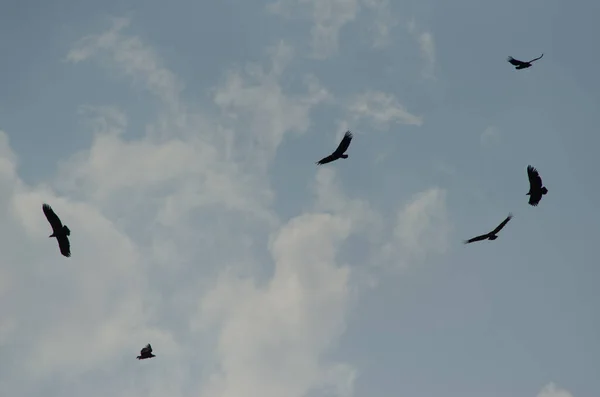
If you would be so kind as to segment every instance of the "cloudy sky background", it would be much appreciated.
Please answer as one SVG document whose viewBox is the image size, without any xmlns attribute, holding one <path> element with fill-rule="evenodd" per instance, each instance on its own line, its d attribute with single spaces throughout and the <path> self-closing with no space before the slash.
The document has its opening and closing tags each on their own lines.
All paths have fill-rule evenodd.
<svg viewBox="0 0 600 397">
<path fill-rule="evenodd" d="M 193 2 L 59 0 L 5 3 L 0 14 L 0 138 L 0 391 L 3 396 L 293 397 L 348 396 L 391 397 L 591 397 L 600 395 L 600 322 L 597 254 L 599 211 L 597 118 L 600 101 L 597 46 L 599 2 L 544 0 L 492 2 L 477 0 L 435 1 L 309 0 Z M 62 258 L 40 207 L 47 201 L 72 231 L 72 258 Z M 550 192 L 536 209 L 527 205 L 527 164 L 537 166 Z M 319 168 L 313 163 L 333 150 L 347 128 L 356 134 L 346 159 Z M 464 246 L 462 240 L 493 229 L 511 211 L 515 216 L 496 241 Z M 546 55 L 529 70 L 516 71 L 505 61 L 508 55 L 525 60 Z M 134 356 L 150 341 L 158 357 L 138 363 Z"/>
</svg>

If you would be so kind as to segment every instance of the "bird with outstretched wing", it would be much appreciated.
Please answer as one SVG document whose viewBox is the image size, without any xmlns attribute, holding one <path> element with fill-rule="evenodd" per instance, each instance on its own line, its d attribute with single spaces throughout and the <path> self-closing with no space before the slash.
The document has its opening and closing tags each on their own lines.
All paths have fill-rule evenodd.
<svg viewBox="0 0 600 397">
<path fill-rule="evenodd" d="M 492 231 L 488 233 L 481 235 L 475 237 L 465 241 L 464 243 L 467 244 L 474 242 L 485 240 L 494 240 L 498 238 L 497 233 L 499 233 L 512 218 L 513 216 L 510 212 L 508 216 L 500 225 L 499 225 Z"/>
<path fill-rule="evenodd" d="M 348 148 L 353 137 L 353 134 L 349 131 L 347 131 L 336 149 L 333 153 L 326 157 L 318 161 L 316 164 L 321 165 L 332 162 L 341 158 L 345 159 L 349 157 L 345 152 Z"/>
<path fill-rule="evenodd" d="M 70 247 L 70 243 L 68 237 L 70 234 L 69 228 L 65 225 L 63 225 L 59 217 L 55 213 L 52 208 L 48 204 L 44 203 L 42 207 L 44 213 L 46 217 L 52 228 L 53 232 L 49 237 L 55 237 L 57 240 L 61 254 L 66 257 L 71 257 Z"/>
<path fill-rule="evenodd" d="M 531 67 L 533 62 L 538 60 L 542 58 L 544 54 L 542 53 L 543 54 L 539 57 L 526 62 L 516 59 L 511 56 L 508 57 L 507 60 L 510 63 L 515 66 L 515 69 L 523 69 Z"/>
</svg>

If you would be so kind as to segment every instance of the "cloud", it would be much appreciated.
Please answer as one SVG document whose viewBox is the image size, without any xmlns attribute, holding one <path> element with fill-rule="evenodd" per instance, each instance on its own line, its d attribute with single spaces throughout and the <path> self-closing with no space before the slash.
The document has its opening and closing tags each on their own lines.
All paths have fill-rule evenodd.
<svg viewBox="0 0 600 397">
<path fill-rule="evenodd" d="M 141 393 L 147 396 L 260 396 L 351 395 L 358 370 L 350 363 L 327 358 L 344 332 L 356 275 L 380 259 L 396 264 L 424 258 L 429 248 L 439 253 L 446 231 L 444 191 L 431 189 L 398 208 L 398 218 L 390 222 L 364 198 L 349 198 L 332 169 L 320 169 L 310 184 L 315 198 L 292 220 L 282 220 L 274 208 L 270 174 L 276 151 L 288 134 L 308 131 L 312 109 L 335 98 L 312 74 L 304 75 L 304 92 L 289 94 L 280 83 L 294 57 L 294 49 L 283 41 L 268 48 L 266 62 L 226 71 L 221 84 L 211 90 L 213 103 L 203 109 L 181 98 L 186 85 L 142 38 L 126 34 L 128 19 L 114 19 L 110 30 L 81 38 L 67 55 L 72 67 L 84 67 L 85 62 L 96 62 L 159 99 L 149 119 L 131 121 L 127 110 L 110 105 L 81 105 L 77 110 L 92 135 L 91 146 L 60 161 L 54 179 L 30 186 L 18 176 L 18 160 L 5 133 L 0 132 L 0 242 L 5 265 L 0 270 L 0 349 L 12 368 L 0 374 L 0 383 L 9 395 L 48 395 L 127 396 Z M 354 97 L 354 113 L 383 127 L 395 122 L 420 125 L 421 119 L 406 112 L 391 94 L 372 92 Z M 41 203 L 48 201 L 72 231 L 72 258 L 61 257 L 41 211 Z M 386 258 L 342 259 L 343 246 L 351 236 L 366 240 L 375 252 L 385 245 Z M 135 355 L 150 341 L 158 357 L 150 362 L 136 362 Z M 132 125 L 147 125 L 143 131 L 132 131 Z"/>
<path fill-rule="evenodd" d="M 74 47 L 67 54 L 66 59 L 71 62 L 78 63 L 95 56 L 107 56 L 102 60 L 118 67 L 118 70 L 155 94 L 174 110 L 179 106 L 179 97 L 184 85 L 176 78 L 174 74 L 163 66 L 159 58 L 151 48 L 143 44 L 139 37 L 128 37 L 121 34 L 122 30 L 130 25 L 130 20 L 123 18 L 114 18 L 112 28 L 102 34 L 86 36 L 78 41 Z"/>
<path fill-rule="evenodd" d="M 253 64 L 246 68 L 247 72 L 245 77 L 240 71 L 230 71 L 224 85 L 215 92 L 214 101 L 232 121 L 228 126 L 241 126 L 250 127 L 255 134 L 241 137 L 248 153 L 253 153 L 255 161 L 259 161 L 263 167 L 267 165 L 261 159 L 271 159 L 287 131 L 305 132 L 310 126 L 309 112 L 315 107 L 323 102 L 331 101 L 333 97 L 326 89 L 322 87 L 314 76 L 308 74 L 303 79 L 308 92 L 304 95 L 291 96 L 284 93 L 278 81 L 293 56 L 293 49 L 281 41 L 277 46 L 271 48 L 272 61 L 271 70 L 265 72 L 260 65 Z"/>
<path fill-rule="evenodd" d="M 293 7 L 294 5 L 310 7 L 311 11 L 311 17 L 313 24 L 311 28 L 311 38 L 312 56 L 318 59 L 323 59 L 328 58 L 337 53 L 339 41 L 340 32 L 343 27 L 356 19 L 359 9 L 359 0 L 280 0 L 270 4 L 266 7 L 271 13 L 289 17 L 297 12 Z"/>
<path fill-rule="evenodd" d="M 336 251 L 351 231 L 351 223 L 343 218 L 326 214 L 310 213 L 294 218 L 274 234 L 270 248 L 275 267 L 273 276 L 264 288 L 258 287 L 253 279 L 222 278 L 202 301 L 201 317 L 218 321 L 222 330 L 218 342 L 220 371 L 211 379 L 203 394 L 208 397 L 221 396 L 261 395 L 267 397 L 286 395 L 300 397 L 316 388 L 328 386 L 338 391 L 335 395 L 350 396 L 356 371 L 348 364 L 323 362 L 319 358 L 343 332 L 347 307 L 349 268 L 336 264 Z"/>
<path fill-rule="evenodd" d="M 374 20 L 372 25 L 373 37 L 373 47 L 381 49 L 387 46 L 391 43 L 391 30 L 398 25 L 398 20 L 393 15 L 391 11 L 391 4 L 389 0 L 363 0 L 364 6 L 374 14 Z"/>
<path fill-rule="evenodd" d="M 152 327 L 142 330 L 141 326 L 145 320 L 144 301 L 140 293 L 145 284 L 144 267 L 137 247 L 114 223 L 105 217 L 93 206 L 58 196 L 45 186 L 28 186 L 13 172 L 3 172 L 0 182 L 3 192 L 1 196 L 2 248 L 5 253 L 3 274 L 9 281 L 0 291 L 3 298 L 0 310 L 2 314 L 3 346 L 12 346 L 14 350 L 6 350 L 5 358 L 13 363 L 12 371 L 28 373 L 32 382 L 54 374 L 70 374 L 75 377 L 96 366 L 118 361 L 119 352 L 129 346 L 131 333 L 147 336 L 151 334 L 169 350 L 169 342 Z M 73 230 L 72 245 L 73 261 L 61 257 L 55 240 L 47 238 L 51 231 L 40 209 L 43 202 L 49 202 L 65 223 Z M 15 169 L 15 158 L 5 133 L 0 131 L 1 141 L 0 160 L 12 166 L 5 169 Z M 84 351 L 87 359 L 82 361 Z"/>
<path fill-rule="evenodd" d="M 448 239 L 451 229 L 447 215 L 445 190 L 437 188 L 432 188 L 415 195 L 405 206 L 399 208 L 396 213 L 396 222 L 393 227 L 391 240 L 382 247 L 380 260 L 387 266 L 404 267 L 411 263 L 417 263 L 424 260 L 427 256 L 445 253 L 449 246 Z"/>
<path fill-rule="evenodd" d="M 423 118 L 410 113 L 405 108 L 397 99 L 394 95 L 378 91 L 368 91 L 362 94 L 357 95 L 351 100 L 348 106 L 348 112 L 351 118 L 355 120 L 366 118 L 371 120 L 378 129 L 387 129 L 393 123 L 421 126 L 423 122 Z"/>
<path fill-rule="evenodd" d="M 554 383 L 549 383 L 538 393 L 537 397 L 573 397 L 573 395 L 568 391 L 567 390 L 558 388 Z"/>
<path fill-rule="evenodd" d="M 500 138 L 500 132 L 497 127 L 492 126 L 488 126 L 483 132 L 480 137 L 480 142 L 482 146 L 486 146 L 487 147 L 499 142 Z"/>
<path fill-rule="evenodd" d="M 432 32 L 422 31 L 418 30 L 415 20 L 414 19 L 409 22 L 408 27 L 409 32 L 416 40 L 420 50 L 424 63 L 424 67 L 422 73 L 425 78 L 435 78 L 435 66 L 436 62 L 434 38 Z"/>
<path fill-rule="evenodd" d="M 359 19 L 362 9 L 369 12 L 368 18 L 369 32 L 372 36 L 374 48 L 382 49 L 391 43 L 391 30 L 398 24 L 398 20 L 393 15 L 391 11 L 391 2 L 387 0 L 278 0 L 268 4 L 266 8 L 271 13 L 286 18 L 291 18 L 301 16 L 311 20 L 310 43 L 312 51 L 311 56 L 317 59 L 326 59 L 336 55 L 338 51 L 341 32 L 347 25 Z"/>
</svg>

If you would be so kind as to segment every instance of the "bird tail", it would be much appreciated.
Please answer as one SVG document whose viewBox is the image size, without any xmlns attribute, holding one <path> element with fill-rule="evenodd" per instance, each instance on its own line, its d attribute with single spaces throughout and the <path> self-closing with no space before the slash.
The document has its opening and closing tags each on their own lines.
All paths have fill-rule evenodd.
<svg viewBox="0 0 600 397">
<path fill-rule="evenodd" d="M 541 191 L 543 195 L 546 195 L 548 193 L 548 189 L 545 187 L 543 187 Z"/>
<path fill-rule="evenodd" d="M 65 235 L 70 236 L 70 229 L 65 225 L 64 224 L 63 229 L 65 233 Z"/>
</svg>

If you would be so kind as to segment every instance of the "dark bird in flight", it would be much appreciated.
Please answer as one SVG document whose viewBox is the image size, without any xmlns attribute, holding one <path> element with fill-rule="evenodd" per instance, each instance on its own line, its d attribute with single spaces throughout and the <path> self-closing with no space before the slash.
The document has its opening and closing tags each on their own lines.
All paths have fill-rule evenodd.
<svg viewBox="0 0 600 397">
<path fill-rule="evenodd" d="M 514 57 L 509 56 L 507 60 L 508 60 L 508 62 L 515 66 L 515 69 L 520 70 L 518 69 L 523 69 L 528 68 L 532 66 L 532 62 L 536 61 L 542 58 L 544 54 L 542 53 L 540 57 L 533 59 L 527 62 L 525 62 L 512 58 Z"/>
<path fill-rule="evenodd" d="M 499 233 L 504 227 L 511 219 L 513 216 L 509 213 L 508 217 L 499 225 L 492 231 L 486 234 L 475 237 L 468 240 L 464 242 L 466 244 L 479 241 L 488 239 L 489 240 L 494 240 L 498 238 L 497 233 Z"/>
<path fill-rule="evenodd" d="M 49 205 L 44 203 L 42 207 L 44 213 L 46 217 L 52 228 L 53 232 L 49 237 L 54 237 L 57 239 L 60 251 L 63 256 L 67 257 L 71 257 L 70 248 L 70 243 L 68 237 L 70 234 L 69 228 L 65 225 L 63 225 L 59 217 L 57 216 Z"/>
<path fill-rule="evenodd" d="M 146 344 L 148 345 L 142 349 L 141 348 L 140 355 L 136 357 L 139 360 L 151 358 L 156 357 L 154 356 L 156 355 L 152 354 L 152 348 L 150 344 Z"/>
<path fill-rule="evenodd" d="M 545 195 L 548 193 L 548 189 L 543 186 L 542 180 L 536 168 L 528 164 L 527 171 L 530 185 L 529 192 L 525 195 L 529 195 L 529 204 L 536 207 L 541 200 L 543 195 Z"/>
<path fill-rule="evenodd" d="M 349 131 L 347 131 L 344 136 L 337 148 L 332 154 L 318 161 L 316 164 L 321 165 L 337 160 L 341 158 L 345 159 L 348 158 L 348 155 L 344 153 L 348 148 L 353 137 L 352 133 Z"/>
</svg>

